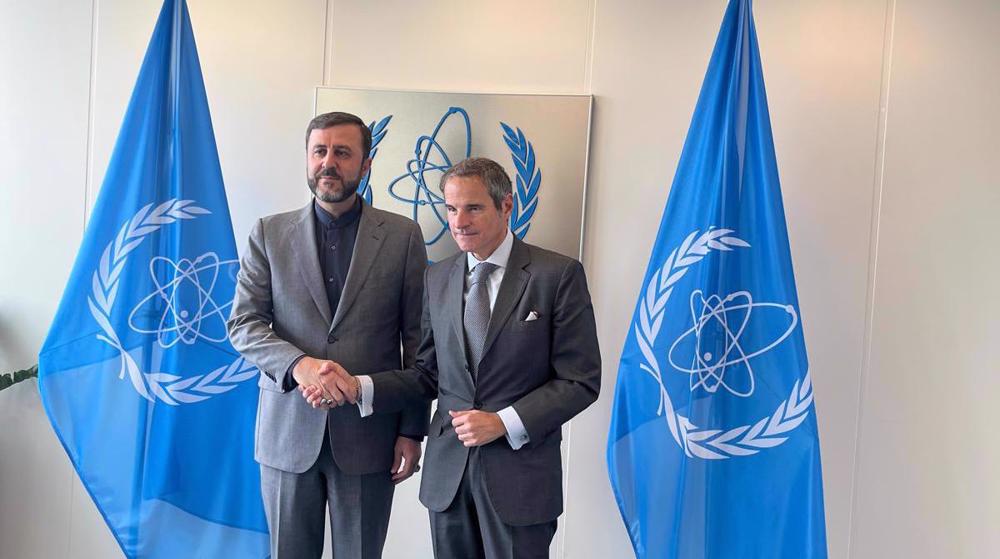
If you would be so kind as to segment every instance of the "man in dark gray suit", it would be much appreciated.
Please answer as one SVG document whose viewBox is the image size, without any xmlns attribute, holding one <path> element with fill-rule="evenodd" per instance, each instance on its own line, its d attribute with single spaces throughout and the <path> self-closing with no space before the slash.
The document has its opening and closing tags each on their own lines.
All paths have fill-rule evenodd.
<svg viewBox="0 0 1000 559">
<path fill-rule="evenodd" d="M 232 345 L 261 370 L 255 457 L 261 465 L 262 490 L 274 559 L 319 558 L 323 550 L 325 509 L 330 506 L 333 558 L 380 558 L 386 535 L 394 483 L 404 480 L 419 468 L 420 442 L 427 429 L 428 404 L 399 406 L 395 412 L 363 421 L 356 407 L 325 406 L 323 410 L 311 408 L 294 389 L 312 386 L 331 404 L 337 403 L 329 389 L 333 360 L 359 372 L 413 366 L 420 339 L 422 280 L 427 260 L 421 230 L 412 220 L 370 207 L 355 192 L 370 166 L 371 132 L 358 117 L 341 112 L 317 116 L 307 127 L 307 181 L 315 197 L 305 208 L 260 219 L 253 229 L 243 258 L 228 328 Z"/>
<path fill-rule="evenodd" d="M 576 260 L 526 244 L 515 237 L 507 226 L 512 206 L 511 181 L 499 163 L 478 157 L 458 163 L 444 175 L 441 182 L 451 231 L 462 253 L 429 267 L 425 276 L 422 343 L 414 367 L 354 378 L 336 366 L 337 389 L 350 401 L 359 400 L 363 415 L 391 413 L 422 399 L 438 398 L 438 409 L 430 424 L 420 498 L 430 511 L 435 556 L 442 559 L 546 558 L 562 507 L 561 459 L 560 454 L 561 426 L 593 402 L 598 396 L 601 371 L 594 316 L 583 268 Z M 303 393 L 311 405 L 323 407 L 322 394 L 308 388 Z"/>
</svg>

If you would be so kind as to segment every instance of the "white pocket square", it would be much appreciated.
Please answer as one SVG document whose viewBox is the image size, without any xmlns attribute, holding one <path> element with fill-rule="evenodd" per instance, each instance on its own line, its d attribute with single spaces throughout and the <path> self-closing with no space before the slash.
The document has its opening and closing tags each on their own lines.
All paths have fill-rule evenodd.
<svg viewBox="0 0 1000 559">
<path fill-rule="evenodd" d="M 538 319 L 539 317 L 539 313 L 533 310 L 528 313 L 528 314 L 524 320 L 526 322 L 534 321 Z"/>
</svg>

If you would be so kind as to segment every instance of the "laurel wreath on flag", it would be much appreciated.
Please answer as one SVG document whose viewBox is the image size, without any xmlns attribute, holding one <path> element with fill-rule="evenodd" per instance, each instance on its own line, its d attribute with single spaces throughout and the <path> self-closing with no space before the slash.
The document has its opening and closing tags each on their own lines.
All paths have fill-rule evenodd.
<svg viewBox="0 0 1000 559">
<path fill-rule="evenodd" d="M 215 369 L 205 374 L 187 377 L 161 372 L 143 372 L 123 345 L 111 322 L 111 311 L 117 298 L 120 276 L 129 254 L 139 246 L 146 236 L 180 220 L 192 219 L 212 212 L 194 205 L 194 200 L 179 200 L 175 197 L 153 208 L 153 204 L 146 205 L 122 226 L 114 240 L 108 244 L 92 277 L 92 292 L 88 300 L 90 311 L 104 333 L 96 337 L 117 349 L 121 363 L 119 379 L 127 374 L 136 391 L 144 398 L 151 401 L 158 400 L 170 405 L 198 402 L 229 391 L 244 381 L 257 376 L 257 368 L 240 357 L 229 364 Z"/>
<path fill-rule="evenodd" d="M 657 415 L 664 415 L 673 437 L 689 457 L 693 456 L 705 459 L 725 459 L 756 454 L 762 449 L 775 447 L 788 440 L 784 434 L 794 429 L 807 418 L 814 395 L 808 370 L 804 378 L 794 384 L 788 398 L 779 405 L 772 414 L 761 419 L 755 423 L 724 430 L 699 428 L 686 417 L 676 412 L 662 379 L 659 363 L 652 349 L 660 332 L 666 304 L 676 283 L 686 274 L 690 266 L 699 262 L 712 250 L 731 251 L 733 247 L 750 248 L 749 244 L 731 234 L 733 230 L 711 228 L 703 234 L 697 229 L 669 254 L 663 265 L 655 271 L 645 288 L 645 295 L 641 301 L 639 317 L 635 324 L 635 336 L 644 360 L 640 368 L 650 374 L 659 385 L 660 399 Z"/>
<path fill-rule="evenodd" d="M 532 218 L 537 208 L 538 202 L 538 193 L 541 183 L 541 172 L 536 166 L 535 152 L 532 144 L 528 141 L 520 128 L 514 129 L 501 121 L 504 134 L 504 140 L 510 151 L 516 171 L 516 194 L 513 198 L 513 206 L 510 221 L 510 229 L 519 239 L 523 239 L 529 230 Z"/>
<path fill-rule="evenodd" d="M 374 160 L 378 151 L 378 146 L 384 138 L 387 133 L 387 126 L 393 115 L 388 115 L 377 122 L 373 121 L 368 125 L 372 136 L 372 144 L 369 153 L 369 159 Z M 373 194 L 369 184 L 371 173 L 371 168 L 369 172 L 365 174 L 361 181 L 358 192 L 368 204 L 372 204 L 373 198 Z"/>
</svg>

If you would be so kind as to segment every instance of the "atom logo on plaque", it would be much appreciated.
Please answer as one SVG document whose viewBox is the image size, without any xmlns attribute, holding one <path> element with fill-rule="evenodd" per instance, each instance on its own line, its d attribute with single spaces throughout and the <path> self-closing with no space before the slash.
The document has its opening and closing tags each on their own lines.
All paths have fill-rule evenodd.
<svg viewBox="0 0 1000 559">
<path fill-rule="evenodd" d="M 317 88 L 316 114 L 337 110 L 355 113 L 370 123 L 373 139 L 371 172 L 363 178 L 359 192 L 370 204 L 411 218 L 421 225 L 431 262 L 452 255 L 457 249 L 450 235 L 439 182 L 445 171 L 457 162 L 471 156 L 491 158 L 505 166 L 512 180 L 514 203 L 509 227 L 514 234 L 542 247 L 579 257 L 591 102 L 590 96 L 459 94 Z"/>
</svg>

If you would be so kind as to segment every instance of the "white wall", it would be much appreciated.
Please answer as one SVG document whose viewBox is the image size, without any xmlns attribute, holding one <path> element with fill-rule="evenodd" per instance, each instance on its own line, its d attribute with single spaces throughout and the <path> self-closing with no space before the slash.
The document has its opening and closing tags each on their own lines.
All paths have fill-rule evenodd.
<svg viewBox="0 0 1000 559">
<path fill-rule="evenodd" d="M 1000 207 L 1000 176 L 995 168 L 1000 160 L 1000 75 L 994 70 L 1000 63 L 1000 4 L 987 0 L 957 4 L 915 0 L 897 5 L 885 143 L 885 178 L 882 188 L 872 322 L 870 368 L 866 371 L 859 438 L 853 549 L 857 557 L 892 556 L 899 552 L 896 542 L 905 541 L 911 558 L 1000 556 L 1000 481 L 1000 450 L 995 427 L 1000 416 L 996 400 L 1000 385 L 1000 296 L 996 287 L 1000 264 L 994 238 Z"/>
<path fill-rule="evenodd" d="M 1000 157 L 998 5 L 990 0 L 836 0 L 756 2 L 755 10 L 804 324 L 816 390 L 822 445 L 831 557 L 980 557 L 1000 554 L 1000 483 L 993 479 L 1000 457 L 989 436 L 1000 414 L 990 402 L 997 388 L 1000 297 L 993 286 L 1000 269 L 991 238 L 1000 200 L 995 163 Z M 568 0 L 479 2 L 189 0 L 237 236 L 242 245 L 253 217 L 296 206 L 308 198 L 302 175 L 302 128 L 310 116 L 314 85 L 534 93 L 593 93 L 595 101 L 584 252 L 604 357 L 604 392 L 598 403 L 574 421 L 568 446 L 567 507 L 552 555 L 565 558 L 626 557 L 631 552 L 607 483 L 604 448 L 617 360 L 725 2 Z M 0 372 L 33 364 L 81 238 L 85 214 L 95 197 L 157 12 L 159 0 L 99 0 L 67 2 L 1 0 L 0 13 Z M 112 557 L 119 553 L 44 420 L 33 382 L 0 392 L 0 557 Z M 416 482 L 399 489 L 386 557 L 427 557 L 426 518 L 416 502 Z"/>
</svg>

